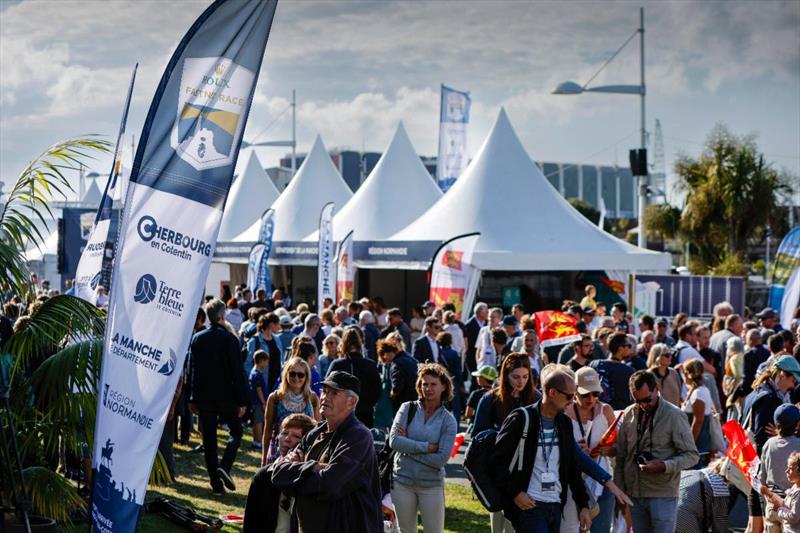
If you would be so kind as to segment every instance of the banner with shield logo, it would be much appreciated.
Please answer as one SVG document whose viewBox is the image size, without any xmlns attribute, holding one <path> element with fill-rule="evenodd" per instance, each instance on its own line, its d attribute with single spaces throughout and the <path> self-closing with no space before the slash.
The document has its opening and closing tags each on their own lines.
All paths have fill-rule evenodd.
<svg viewBox="0 0 800 533">
<path fill-rule="evenodd" d="M 203 12 L 177 46 L 160 81 L 143 126 L 125 200 L 112 279 L 114 288 L 109 305 L 100 381 L 92 466 L 94 474 L 91 518 L 93 532 L 135 532 L 154 458 L 188 347 L 197 310 L 200 305 L 223 212 L 276 6 L 276 0 L 216 0 Z"/>
</svg>

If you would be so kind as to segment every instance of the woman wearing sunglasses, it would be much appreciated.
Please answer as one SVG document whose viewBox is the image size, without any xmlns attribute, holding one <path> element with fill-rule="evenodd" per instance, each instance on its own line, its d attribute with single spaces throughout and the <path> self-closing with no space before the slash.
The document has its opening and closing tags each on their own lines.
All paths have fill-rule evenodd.
<svg viewBox="0 0 800 533">
<path fill-rule="evenodd" d="M 681 406 L 682 386 L 683 386 L 681 377 L 675 369 L 671 367 L 672 359 L 672 353 L 670 347 L 662 343 L 658 343 L 651 347 L 648 355 L 647 366 L 650 371 L 656 376 L 662 398 L 679 407 Z"/>
<path fill-rule="evenodd" d="M 575 374 L 577 393 L 573 403 L 564 411 L 572 420 L 574 435 L 581 449 L 588 454 L 607 472 L 612 471 L 608 457 L 615 455 L 614 446 L 600 448 L 592 455 L 591 450 L 597 445 L 606 431 L 614 422 L 614 412 L 610 405 L 603 403 L 599 399 L 603 391 L 598 373 L 592 367 L 582 367 Z M 615 499 L 610 490 L 584 474 L 584 479 L 591 501 L 599 505 L 599 512 L 592 522 L 591 532 L 596 533 L 607 533 L 610 529 L 615 507 Z M 568 495 L 560 530 L 565 533 L 579 530 L 578 512 L 572 497 Z"/>
<path fill-rule="evenodd" d="M 278 437 L 280 425 L 285 418 L 292 414 L 301 413 L 312 417 L 316 420 L 320 421 L 319 399 L 310 387 L 310 366 L 300 357 L 295 357 L 286 362 L 283 368 L 281 381 L 278 389 L 269 395 L 265 411 L 265 427 L 262 440 L 262 466 L 272 463 L 280 452 L 278 441 Z"/>
</svg>

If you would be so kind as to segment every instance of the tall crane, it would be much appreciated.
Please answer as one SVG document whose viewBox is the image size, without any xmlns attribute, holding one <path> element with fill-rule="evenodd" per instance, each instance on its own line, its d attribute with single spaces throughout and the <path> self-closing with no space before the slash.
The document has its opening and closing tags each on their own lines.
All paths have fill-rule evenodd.
<svg viewBox="0 0 800 533">
<path fill-rule="evenodd" d="M 655 125 L 652 171 L 650 175 L 651 199 L 653 204 L 662 203 L 667 200 L 667 192 L 665 155 L 662 130 L 660 120 L 656 118 Z"/>
</svg>

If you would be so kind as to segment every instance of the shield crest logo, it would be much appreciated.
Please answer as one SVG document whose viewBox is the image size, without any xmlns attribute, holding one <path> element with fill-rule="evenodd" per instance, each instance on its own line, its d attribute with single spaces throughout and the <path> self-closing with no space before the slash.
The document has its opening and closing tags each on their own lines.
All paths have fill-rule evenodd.
<svg viewBox="0 0 800 533">
<path fill-rule="evenodd" d="M 242 131 L 243 119 L 248 107 L 251 90 L 255 81 L 254 73 L 226 58 L 186 58 L 184 62 L 178 94 L 176 117 L 171 134 L 171 146 L 181 159 L 199 171 L 230 165 L 234 159 L 234 147 L 238 146 Z"/>
</svg>

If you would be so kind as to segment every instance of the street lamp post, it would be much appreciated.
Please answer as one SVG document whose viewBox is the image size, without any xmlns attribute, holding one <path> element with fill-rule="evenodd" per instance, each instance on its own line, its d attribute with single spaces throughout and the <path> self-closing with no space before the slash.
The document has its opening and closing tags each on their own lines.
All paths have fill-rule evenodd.
<svg viewBox="0 0 800 533">
<path fill-rule="evenodd" d="M 646 236 L 644 228 L 647 188 L 646 135 L 646 113 L 645 98 L 646 94 L 645 75 L 644 29 L 644 10 L 640 6 L 640 26 L 628 39 L 601 67 L 583 86 L 571 81 L 560 83 L 551 94 L 564 95 L 577 95 L 586 92 L 639 95 L 641 110 L 640 144 L 645 161 L 643 165 L 645 172 L 638 176 L 638 247 L 647 248 Z M 638 33 L 640 37 L 640 85 L 610 85 L 590 87 L 588 85 L 619 53 Z"/>
</svg>

